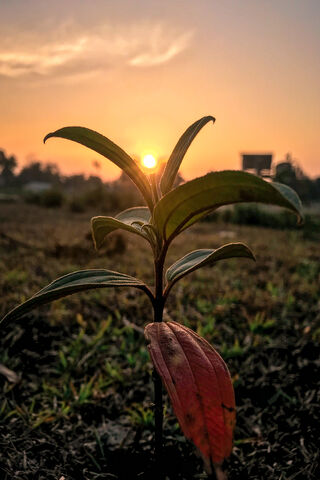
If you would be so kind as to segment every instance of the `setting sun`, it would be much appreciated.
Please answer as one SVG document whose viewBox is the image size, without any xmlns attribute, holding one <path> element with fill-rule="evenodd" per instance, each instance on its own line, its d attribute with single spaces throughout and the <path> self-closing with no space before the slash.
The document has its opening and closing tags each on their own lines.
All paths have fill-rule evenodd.
<svg viewBox="0 0 320 480">
<path fill-rule="evenodd" d="M 148 154 L 143 157 L 142 162 L 143 166 L 144 166 L 150 169 L 154 168 L 157 164 L 157 161 L 153 155 L 149 154 Z"/>
</svg>

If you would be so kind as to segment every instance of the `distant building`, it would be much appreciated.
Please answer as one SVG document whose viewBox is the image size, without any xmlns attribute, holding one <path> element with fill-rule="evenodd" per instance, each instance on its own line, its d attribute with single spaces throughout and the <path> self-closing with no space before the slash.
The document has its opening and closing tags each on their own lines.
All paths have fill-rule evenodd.
<svg viewBox="0 0 320 480">
<path fill-rule="evenodd" d="M 52 184 L 48 182 L 32 181 L 34 182 L 29 182 L 24 185 L 24 190 L 29 192 L 36 193 L 40 193 L 51 189 L 52 188 Z"/>
<path fill-rule="evenodd" d="M 242 170 L 247 171 L 253 171 L 257 175 L 263 177 L 270 177 L 271 175 L 272 153 L 266 154 L 242 154 Z"/>
</svg>

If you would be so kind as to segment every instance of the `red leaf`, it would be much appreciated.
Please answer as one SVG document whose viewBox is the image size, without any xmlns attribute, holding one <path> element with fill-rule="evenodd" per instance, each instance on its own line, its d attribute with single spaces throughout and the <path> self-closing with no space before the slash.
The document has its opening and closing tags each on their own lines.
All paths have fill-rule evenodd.
<svg viewBox="0 0 320 480">
<path fill-rule="evenodd" d="M 219 466 L 231 453 L 233 432 L 235 421 L 235 404 L 233 388 L 229 372 L 226 365 L 220 356 L 207 341 L 188 328 L 175 322 L 149 323 L 145 329 L 146 339 L 150 342 L 148 347 L 154 366 L 164 382 L 180 425 L 185 436 L 192 440 L 201 453 L 208 471 L 212 463 Z"/>
</svg>

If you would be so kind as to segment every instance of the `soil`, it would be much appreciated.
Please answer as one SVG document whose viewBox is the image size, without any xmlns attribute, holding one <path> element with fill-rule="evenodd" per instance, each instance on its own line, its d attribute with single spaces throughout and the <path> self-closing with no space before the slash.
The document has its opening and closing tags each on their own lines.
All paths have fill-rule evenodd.
<svg viewBox="0 0 320 480">
<path fill-rule="evenodd" d="M 38 309 L 15 323 L 0 329 L 0 479 L 33 480 L 155 479 L 153 452 L 152 369 L 143 338 L 143 326 L 151 320 L 148 299 L 132 290 L 96 291 L 72 297 Z M 237 240 L 246 240 L 258 255 L 256 264 L 242 260 L 225 263 L 213 270 L 206 269 L 185 279 L 174 290 L 166 310 L 166 317 L 186 324 L 208 339 L 222 355 L 229 367 L 234 384 L 237 408 L 237 420 L 233 452 L 226 466 L 230 480 L 255 479 L 299 480 L 320 478 L 319 430 L 320 356 L 319 250 L 316 242 L 304 240 L 298 232 L 283 232 L 238 226 L 232 229 Z M 151 262 L 136 238 L 116 236 L 101 254 L 94 253 L 87 235 L 88 215 L 75 215 L 70 219 L 67 212 L 55 212 L 24 206 L 18 212 L 9 205 L 3 207 L 0 240 L 1 316 L 54 278 L 69 271 L 102 266 L 151 279 Z M 190 442 L 184 439 L 166 397 L 162 469 L 167 480 L 207 479 L 201 459 Z M 222 242 L 219 232 L 231 227 L 201 225 L 183 238 L 172 250 L 172 261 L 194 248 L 205 248 Z"/>
</svg>

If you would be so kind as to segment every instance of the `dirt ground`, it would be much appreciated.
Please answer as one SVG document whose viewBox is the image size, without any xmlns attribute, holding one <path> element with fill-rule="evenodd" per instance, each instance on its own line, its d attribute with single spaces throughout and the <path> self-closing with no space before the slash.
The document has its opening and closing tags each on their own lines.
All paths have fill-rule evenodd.
<svg viewBox="0 0 320 480">
<path fill-rule="evenodd" d="M 152 368 L 145 345 L 142 328 L 152 319 L 148 298 L 130 289 L 102 289 L 72 296 L 36 310 L 15 323 L 0 328 L 0 479 L 31 480 L 134 479 L 154 479 L 153 447 Z M 213 248 L 232 241 L 245 241 L 256 253 L 257 263 L 242 259 L 223 262 L 211 269 L 206 268 L 183 279 L 173 290 L 165 311 L 165 317 L 185 324 L 205 337 L 221 354 L 229 366 L 236 394 L 237 418 L 233 451 L 227 466 L 230 480 L 251 479 L 303 480 L 320 478 L 319 444 L 320 350 L 320 256 L 318 241 L 304 238 L 302 231 L 275 231 L 271 229 L 228 226 L 212 223 L 198 225 L 187 232 L 171 247 L 168 264 L 195 248 Z M 135 236 L 114 234 L 100 254 L 94 251 L 89 232 L 90 214 L 70 214 L 66 209 L 48 210 L 22 204 L 0 206 L 0 316 L 57 277 L 74 270 L 99 267 L 129 273 L 152 283 L 152 264 L 150 254 Z M 207 478 L 201 461 L 190 444 L 183 436 L 166 398 L 164 430 L 165 438 L 163 467 L 167 480 Z"/>
</svg>

